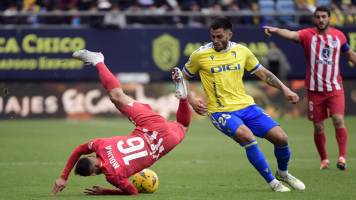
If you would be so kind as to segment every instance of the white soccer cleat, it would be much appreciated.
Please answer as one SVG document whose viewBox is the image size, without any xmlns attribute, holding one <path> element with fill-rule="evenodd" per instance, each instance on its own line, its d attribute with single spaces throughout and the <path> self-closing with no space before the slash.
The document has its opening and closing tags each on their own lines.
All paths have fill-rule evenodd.
<svg viewBox="0 0 356 200">
<path fill-rule="evenodd" d="M 288 175 L 284 176 L 279 175 L 278 171 L 277 171 L 275 176 L 277 180 L 282 181 L 286 183 L 292 187 L 293 189 L 300 190 L 305 190 L 305 188 L 306 188 L 304 183 L 295 177 L 288 173 L 286 174 Z"/>
<path fill-rule="evenodd" d="M 94 52 L 84 49 L 80 50 L 78 50 L 73 53 L 72 56 L 77 59 L 81 60 L 86 64 L 91 64 L 95 66 L 96 64 L 100 62 L 104 62 L 104 57 L 102 53 L 98 52 Z"/>
<path fill-rule="evenodd" d="M 172 79 L 175 84 L 175 96 L 179 99 L 186 99 L 187 97 L 187 88 L 184 80 L 182 71 L 179 68 L 175 67 L 174 67 L 172 71 Z"/>
<path fill-rule="evenodd" d="M 284 186 L 280 181 L 276 181 L 272 186 L 271 184 L 271 189 L 276 192 L 287 192 L 291 191 L 288 187 Z"/>
</svg>

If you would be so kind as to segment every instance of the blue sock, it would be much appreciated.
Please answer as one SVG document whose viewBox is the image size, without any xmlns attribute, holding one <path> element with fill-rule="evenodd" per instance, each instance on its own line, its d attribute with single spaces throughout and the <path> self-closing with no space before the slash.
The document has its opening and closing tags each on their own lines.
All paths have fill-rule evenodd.
<svg viewBox="0 0 356 200">
<path fill-rule="evenodd" d="M 257 170 L 263 177 L 267 182 L 267 183 L 271 182 L 275 178 L 272 173 L 262 152 L 259 148 L 259 147 L 256 140 L 252 140 L 249 144 L 244 145 L 248 159 L 250 162 Z"/>
<path fill-rule="evenodd" d="M 277 160 L 278 165 L 278 169 L 282 171 L 287 171 L 288 169 L 288 163 L 290 159 L 290 149 L 288 145 L 281 147 L 275 146 L 274 149 L 274 153 Z"/>
</svg>

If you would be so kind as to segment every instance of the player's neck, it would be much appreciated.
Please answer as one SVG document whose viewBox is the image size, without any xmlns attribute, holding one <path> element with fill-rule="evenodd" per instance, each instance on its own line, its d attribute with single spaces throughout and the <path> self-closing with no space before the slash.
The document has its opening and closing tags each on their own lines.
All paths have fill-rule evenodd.
<svg viewBox="0 0 356 200">
<path fill-rule="evenodd" d="M 231 45 L 230 41 L 228 41 L 226 47 L 219 50 L 216 50 L 215 48 L 213 49 L 217 52 L 225 52 L 229 50 Z"/>
<path fill-rule="evenodd" d="M 329 27 L 328 27 L 324 29 L 320 29 L 316 28 L 317 31 L 319 35 L 323 35 L 328 33 L 329 31 Z"/>
</svg>

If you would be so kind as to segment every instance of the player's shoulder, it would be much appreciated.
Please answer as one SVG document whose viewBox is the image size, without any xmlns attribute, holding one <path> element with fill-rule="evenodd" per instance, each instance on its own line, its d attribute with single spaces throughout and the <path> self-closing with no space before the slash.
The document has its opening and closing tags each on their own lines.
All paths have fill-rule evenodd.
<svg viewBox="0 0 356 200">
<path fill-rule="evenodd" d="M 211 42 L 209 43 L 208 43 L 199 47 L 199 48 L 195 50 L 192 54 L 202 54 L 207 52 L 213 50 L 213 43 Z"/>
<path fill-rule="evenodd" d="M 251 52 L 251 50 L 244 44 L 239 43 L 231 42 L 231 47 L 230 51 L 245 52 Z"/>
<path fill-rule="evenodd" d="M 340 30 L 336 28 L 332 27 L 330 27 L 329 31 L 331 34 L 340 35 L 344 35 L 344 33 Z"/>
<path fill-rule="evenodd" d="M 248 50 L 248 47 L 243 44 L 234 42 L 231 42 L 231 49 L 239 49 Z"/>
</svg>

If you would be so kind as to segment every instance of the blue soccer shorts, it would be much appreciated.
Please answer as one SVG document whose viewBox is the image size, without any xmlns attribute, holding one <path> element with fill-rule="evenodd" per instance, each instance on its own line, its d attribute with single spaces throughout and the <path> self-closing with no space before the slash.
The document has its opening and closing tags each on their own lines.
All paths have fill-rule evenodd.
<svg viewBox="0 0 356 200">
<path fill-rule="evenodd" d="M 270 116 L 265 113 L 263 109 L 256 105 L 252 105 L 243 109 L 231 112 L 216 112 L 208 115 L 212 122 L 215 127 L 226 135 L 230 137 L 234 136 L 238 128 L 243 124 L 247 126 L 251 130 L 255 136 L 263 138 L 268 132 L 272 128 L 279 125 L 276 121 L 273 120 Z"/>
</svg>

